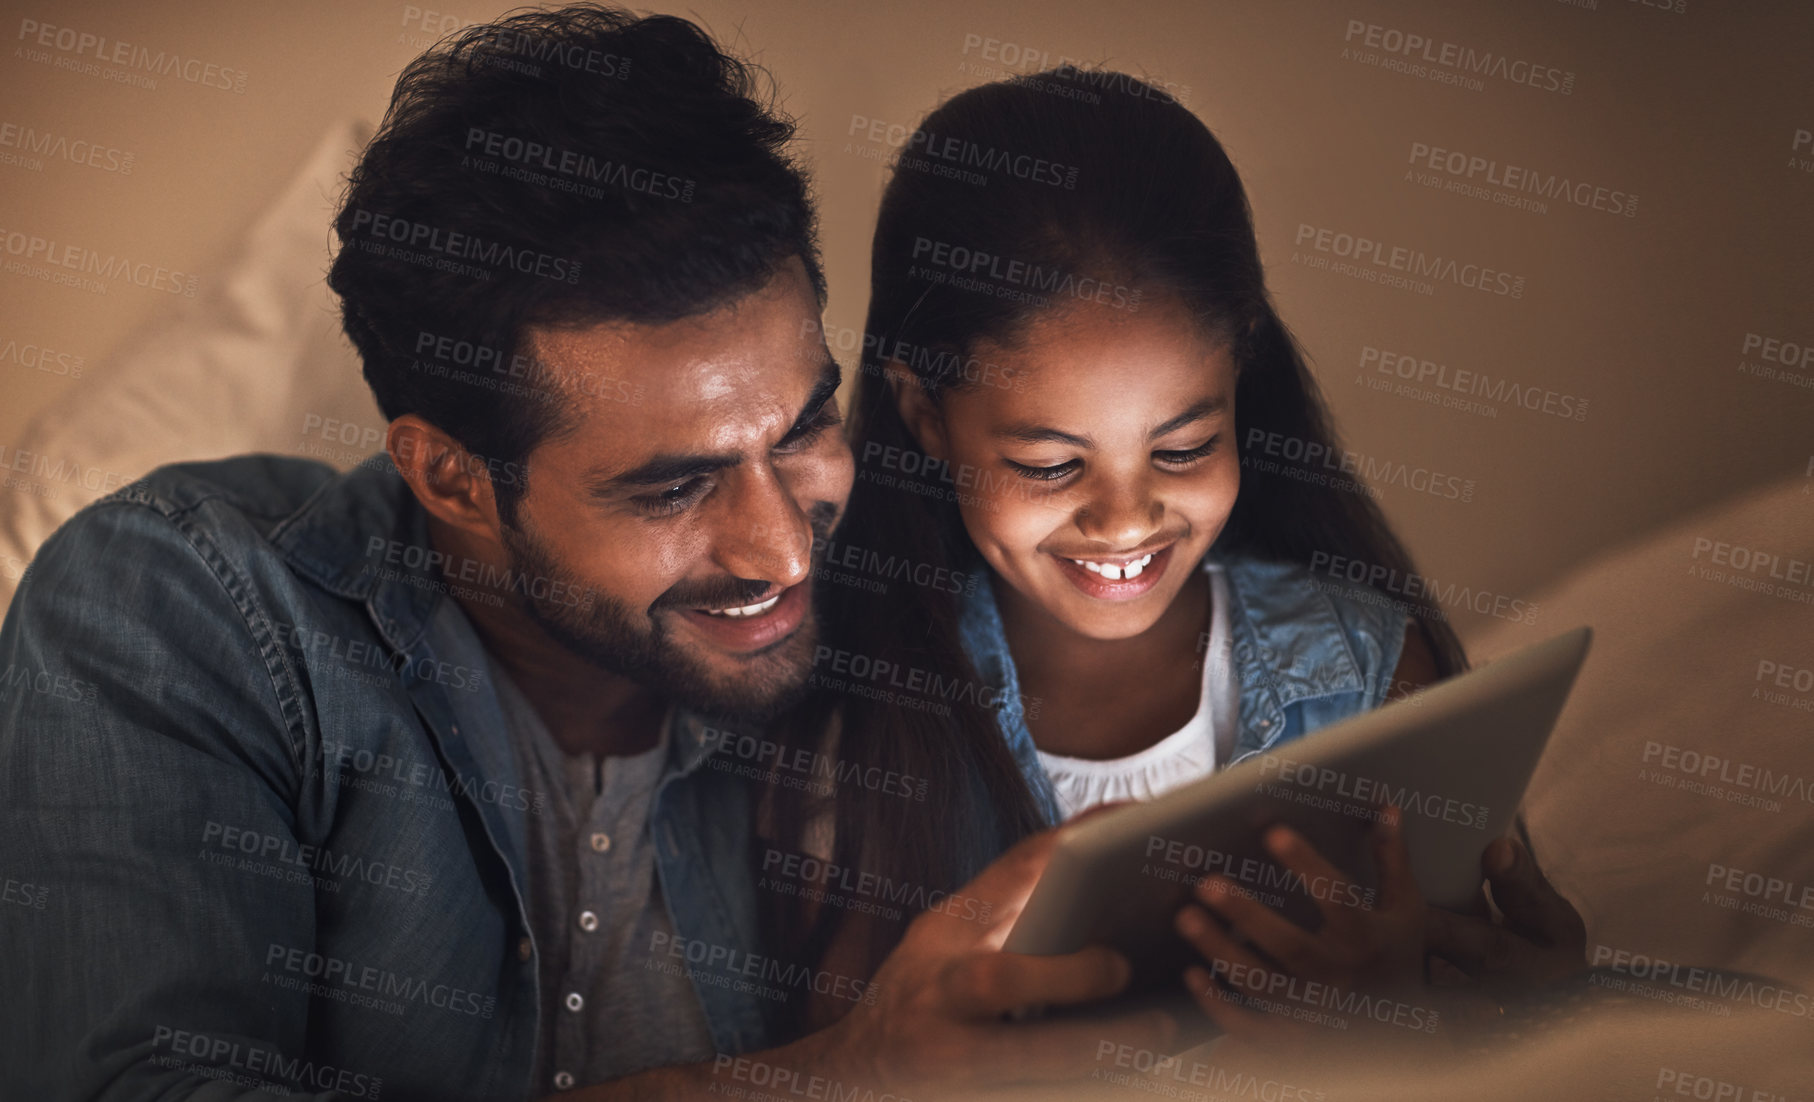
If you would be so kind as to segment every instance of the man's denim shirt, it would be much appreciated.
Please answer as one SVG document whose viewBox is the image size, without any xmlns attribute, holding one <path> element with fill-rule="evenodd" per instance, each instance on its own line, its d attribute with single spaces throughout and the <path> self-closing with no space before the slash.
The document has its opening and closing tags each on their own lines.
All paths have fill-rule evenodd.
<svg viewBox="0 0 1814 1102">
<path fill-rule="evenodd" d="M 1225 570 L 1230 598 L 1228 613 L 1229 654 L 1202 656 L 1205 661 L 1231 663 L 1239 684 L 1239 728 L 1230 765 L 1343 719 L 1379 706 L 1386 698 L 1402 649 L 1409 616 L 1377 593 L 1337 581 L 1321 582 L 1302 566 L 1212 554 Z M 982 581 L 963 600 L 959 621 L 965 648 L 982 679 L 1000 693 L 999 724 L 1049 823 L 1059 821 L 1058 805 L 1027 726 L 1027 711 L 1038 703 L 1023 696 L 993 590 L 993 574 L 978 567 Z"/>
<path fill-rule="evenodd" d="M 428 561 L 425 515 L 387 458 L 378 455 L 347 476 L 312 461 L 256 456 L 165 468 L 84 510 L 43 545 L 0 630 L 0 942 L 0 1097 L 24 1099 L 252 1098 L 262 1082 L 326 1098 L 516 1099 L 528 1095 L 539 999 L 525 900 L 524 816 L 545 812 L 546 794 L 523 790 L 479 639 L 447 592 L 463 565 Z M 690 967 L 718 1049 L 734 1054 L 769 1044 L 774 1004 L 742 978 L 757 966 L 746 791 L 726 773 L 701 766 L 713 748 L 699 720 L 678 711 L 650 821 L 676 944 L 651 947 L 649 967 Z"/>
</svg>

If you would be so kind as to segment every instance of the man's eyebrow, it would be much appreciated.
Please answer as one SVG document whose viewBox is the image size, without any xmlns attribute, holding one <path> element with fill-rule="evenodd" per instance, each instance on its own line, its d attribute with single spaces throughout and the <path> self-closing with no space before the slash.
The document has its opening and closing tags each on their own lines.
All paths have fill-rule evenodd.
<svg viewBox="0 0 1814 1102">
<path fill-rule="evenodd" d="M 803 405 L 801 410 L 783 439 L 792 438 L 805 430 L 812 422 L 826 403 L 832 400 L 842 381 L 841 369 L 835 361 L 828 359 L 821 365 L 819 378 Z"/>
<path fill-rule="evenodd" d="M 593 496 L 608 497 L 625 491 L 656 486 L 672 485 L 697 477 L 740 465 L 744 458 L 738 454 L 700 454 L 664 453 L 652 457 L 627 471 L 614 475 L 595 469 L 585 476 L 583 482 L 586 491 Z M 827 360 L 801 411 L 786 435 L 793 436 L 808 426 L 824 404 L 832 398 L 841 384 L 841 371 L 835 362 Z"/>
<path fill-rule="evenodd" d="M 1009 424 L 992 433 L 996 438 L 1031 444 L 1051 442 L 1061 443 L 1084 449 L 1094 449 L 1095 443 L 1091 437 L 1073 434 L 1051 427 L 1028 422 Z M 1216 415 L 1226 409 L 1228 403 L 1225 395 L 1198 401 L 1184 411 L 1151 430 L 1148 439 L 1156 439 L 1183 427 Z"/>
</svg>

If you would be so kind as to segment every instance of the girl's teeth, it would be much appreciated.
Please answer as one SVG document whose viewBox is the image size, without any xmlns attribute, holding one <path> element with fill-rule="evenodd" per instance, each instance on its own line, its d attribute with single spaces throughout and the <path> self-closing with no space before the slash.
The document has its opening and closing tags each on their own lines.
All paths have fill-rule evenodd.
<svg viewBox="0 0 1814 1102">
<path fill-rule="evenodd" d="M 1138 577 L 1152 560 L 1154 556 L 1150 553 L 1138 559 L 1124 564 L 1105 564 L 1082 560 L 1071 560 L 1088 571 L 1102 576 L 1110 580 L 1132 579 Z"/>
<path fill-rule="evenodd" d="M 759 615 L 768 611 L 778 602 L 780 595 L 776 596 L 758 604 L 718 610 L 703 610 L 709 615 L 739 618 Z"/>
</svg>

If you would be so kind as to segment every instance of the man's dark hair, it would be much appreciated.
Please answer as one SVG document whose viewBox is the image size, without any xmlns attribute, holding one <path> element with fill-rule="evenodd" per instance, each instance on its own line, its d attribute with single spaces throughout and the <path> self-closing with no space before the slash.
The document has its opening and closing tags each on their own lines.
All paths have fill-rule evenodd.
<svg viewBox="0 0 1814 1102">
<path fill-rule="evenodd" d="M 327 281 L 343 300 L 343 327 L 363 358 L 363 372 L 386 418 L 417 413 L 487 461 L 519 463 L 544 440 L 568 428 L 571 406 L 519 349 L 527 327 L 626 321 L 655 324 L 695 315 L 760 288 L 790 256 L 801 258 L 823 302 L 824 292 L 807 179 L 785 150 L 795 125 L 773 107 L 773 89 L 763 70 L 727 55 L 694 23 L 667 15 L 642 18 L 593 4 L 527 13 L 468 28 L 414 60 L 400 76 L 383 124 L 353 172 L 335 226 L 342 244 Z M 511 524 L 523 483 L 503 478 L 493 481 L 504 520 Z"/>
</svg>

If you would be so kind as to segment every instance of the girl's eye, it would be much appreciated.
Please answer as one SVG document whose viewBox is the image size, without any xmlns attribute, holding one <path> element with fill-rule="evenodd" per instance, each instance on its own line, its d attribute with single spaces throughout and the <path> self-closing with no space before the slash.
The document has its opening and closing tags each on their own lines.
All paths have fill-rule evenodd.
<svg viewBox="0 0 1814 1102">
<path fill-rule="evenodd" d="M 1079 461 L 1074 459 L 1052 466 L 1031 466 L 1004 459 L 1009 468 L 1023 478 L 1042 481 L 1051 481 L 1064 477 L 1079 466 Z"/>
<path fill-rule="evenodd" d="M 677 514 L 697 503 L 711 486 L 708 478 L 696 477 L 653 494 L 635 496 L 631 499 L 637 508 L 648 516 L 657 517 Z"/>
<path fill-rule="evenodd" d="M 1219 447 L 1220 437 L 1219 433 L 1197 447 L 1187 450 L 1158 451 L 1154 453 L 1155 457 L 1165 464 L 1176 466 L 1184 466 L 1210 456 Z"/>
</svg>

